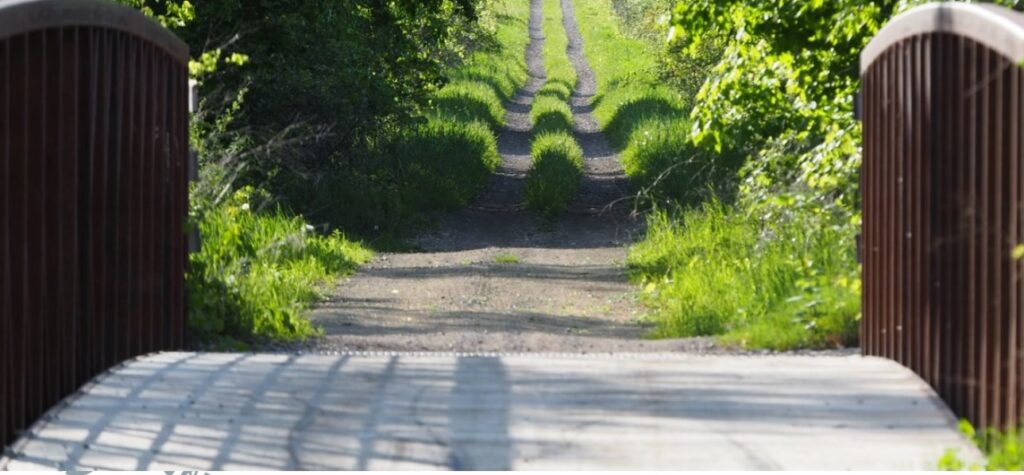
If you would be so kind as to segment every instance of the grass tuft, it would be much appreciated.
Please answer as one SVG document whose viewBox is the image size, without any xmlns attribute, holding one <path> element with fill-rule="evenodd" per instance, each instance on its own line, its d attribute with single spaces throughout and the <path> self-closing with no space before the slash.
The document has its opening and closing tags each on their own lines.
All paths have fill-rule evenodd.
<svg viewBox="0 0 1024 475">
<path fill-rule="evenodd" d="M 513 254 L 502 254 L 495 256 L 494 261 L 500 264 L 516 264 L 520 263 L 520 258 Z"/>
<path fill-rule="evenodd" d="M 541 134 L 534 139 L 531 150 L 533 165 L 527 175 L 525 193 L 527 206 L 538 211 L 549 219 L 557 216 L 563 211 L 578 189 L 582 175 L 583 155 L 582 151 L 571 135 L 556 132 Z"/>
</svg>

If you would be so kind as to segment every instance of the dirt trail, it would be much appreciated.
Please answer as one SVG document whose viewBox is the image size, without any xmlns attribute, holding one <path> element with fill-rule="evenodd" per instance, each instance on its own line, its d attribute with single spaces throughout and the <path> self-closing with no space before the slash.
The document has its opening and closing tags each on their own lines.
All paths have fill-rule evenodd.
<svg viewBox="0 0 1024 475">
<path fill-rule="evenodd" d="M 545 80 L 541 0 L 532 0 L 529 28 L 531 40 L 525 54 L 530 75 L 528 81 L 507 105 L 506 126 L 498 140 L 503 162 L 473 206 L 445 217 L 436 231 L 420 237 L 417 243 L 425 252 L 381 255 L 356 275 L 339 283 L 332 296 L 313 311 L 313 322 L 325 329 L 326 336 L 314 342 L 316 350 L 491 351 L 583 352 L 696 350 L 711 346 L 707 339 L 653 341 L 642 338 L 646 330 L 635 321 L 641 312 L 625 273 L 626 246 L 641 232 L 642 222 L 630 215 L 626 201 L 607 207 L 627 193 L 626 178 L 616 155 L 608 145 L 590 111 L 596 83 L 584 56 L 571 2 L 563 2 L 564 24 L 570 39 L 569 54 L 579 77 L 571 102 L 575 120 L 574 132 L 585 153 L 585 175 L 578 194 L 563 217 L 552 224 L 522 207 L 524 182 L 530 163 L 530 108 L 536 92 Z M 499 257 L 514 259 L 515 263 L 496 262 Z"/>
</svg>

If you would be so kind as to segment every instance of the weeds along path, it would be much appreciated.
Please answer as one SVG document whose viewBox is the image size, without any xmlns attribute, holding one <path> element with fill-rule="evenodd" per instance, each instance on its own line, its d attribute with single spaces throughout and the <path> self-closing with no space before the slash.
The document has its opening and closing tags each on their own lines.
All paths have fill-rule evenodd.
<svg viewBox="0 0 1024 475">
<path fill-rule="evenodd" d="M 530 167 L 530 107 L 545 78 L 543 51 L 543 3 L 560 0 L 532 0 L 529 24 L 530 43 L 525 53 L 530 76 L 523 87 L 507 104 L 506 126 L 498 141 L 503 164 L 473 205 L 446 216 L 436 230 L 418 238 L 419 253 L 383 253 L 352 278 L 346 279 L 311 314 L 315 324 L 325 329 L 325 336 L 309 343 L 316 350 L 495 351 L 543 351 L 582 352 L 695 350 L 710 346 L 709 341 L 700 339 L 654 341 L 643 338 L 648 330 L 636 322 L 641 311 L 624 270 L 626 248 L 641 232 L 641 221 L 630 216 L 624 204 L 605 211 L 605 205 L 621 197 L 626 184 L 621 169 L 588 110 L 594 87 L 593 76 L 582 56 L 574 19 L 565 23 L 572 31 L 574 62 L 583 72 L 573 99 L 577 136 L 587 153 L 587 166 L 582 191 L 569 211 L 553 223 L 522 207 L 525 176 Z"/>
</svg>

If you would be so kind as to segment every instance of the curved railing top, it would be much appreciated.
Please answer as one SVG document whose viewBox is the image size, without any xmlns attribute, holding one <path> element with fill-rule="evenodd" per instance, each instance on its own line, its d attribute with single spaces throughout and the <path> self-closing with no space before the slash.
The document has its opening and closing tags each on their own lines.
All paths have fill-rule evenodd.
<svg viewBox="0 0 1024 475">
<path fill-rule="evenodd" d="M 889 21 L 863 50 L 860 57 L 860 68 L 862 73 L 888 48 L 903 39 L 915 35 L 931 33 L 951 33 L 971 39 L 1003 55 L 1010 60 L 1018 63 L 1024 60 L 1024 14 L 997 5 L 945 2 L 927 4 L 908 10 Z"/>
<path fill-rule="evenodd" d="M 164 50 L 178 61 L 187 64 L 189 57 L 188 45 L 165 28 L 135 9 L 106 0 L 0 0 L 0 40 L 13 36 L 38 30 L 57 27 L 76 26 L 93 26 L 121 30 L 145 39 Z"/>
</svg>

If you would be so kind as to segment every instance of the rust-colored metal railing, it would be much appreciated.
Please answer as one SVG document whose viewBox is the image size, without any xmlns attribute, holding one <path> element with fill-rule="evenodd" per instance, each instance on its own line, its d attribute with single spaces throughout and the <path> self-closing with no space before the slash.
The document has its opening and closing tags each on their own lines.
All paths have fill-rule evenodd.
<svg viewBox="0 0 1024 475">
<path fill-rule="evenodd" d="M 100 1 L 74 0 L 18 0 L 0 2 L 0 447 L 7 445 L 40 415 L 98 373 L 130 357 L 155 350 L 181 348 L 185 339 L 184 272 L 186 261 L 184 224 L 187 210 L 187 46 L 170 33 L 132 9 Z"/>
<path fill-rule="evenodd" d="M 862 353 L 887 357 L 906 365 L 933 386 L 954 412 L 980 426 L 1019 425 L 1022 414 L 1022 346 L 1024 342 L 1022 262 L 1014 257 L 1014 248 L 1024 240 L 1022 204 L 1024 197 L 1024 129 L 1024 76 L 1019 65 L 1024 56 L 1024 16 L 1010 10 L 989 5 L 946 3 L 920 6 L 892 20 L 861 54 L 863 142 L 863 292 Z"/>
</svg>

